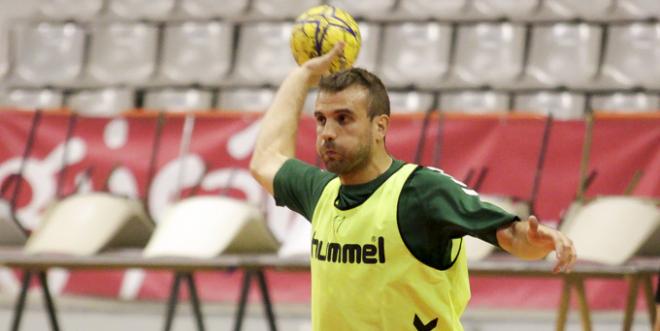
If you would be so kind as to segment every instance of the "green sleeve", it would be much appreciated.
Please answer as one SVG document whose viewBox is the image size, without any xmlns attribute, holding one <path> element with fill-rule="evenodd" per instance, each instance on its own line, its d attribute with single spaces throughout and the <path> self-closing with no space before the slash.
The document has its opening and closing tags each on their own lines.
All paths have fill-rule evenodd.
<svg viewBox="0 0 660 331">
<path fill-rule="evenodd" d="M 288 159 L 282 166 L 275 175 L 274 182 L 274 198 L 278 206 L 285 206 L 294 211 L 300 214 L 310 221 L 317 203 L 326 184 L 335 177 L 335 175 L 308 164 L 296 159 Z"/>
<path fill-rule="evenodd" d="M 411 198 L 417 200 L 417 205 L 421 204 L 422 217 L 429 228 L 436 229 L 444 233 L 435 238 L 455 238 L 467 235 L 474 236 L 499 247 L 496 236 L 497 229 L 502 226 L 518 220 L 517 216 L 513 215 L 494 205 L 480 200 L 478 194 L 453 178 L 439 170 L 430 168 L 420 168 L 410 182 L 414 193 Z"/>
</svg>

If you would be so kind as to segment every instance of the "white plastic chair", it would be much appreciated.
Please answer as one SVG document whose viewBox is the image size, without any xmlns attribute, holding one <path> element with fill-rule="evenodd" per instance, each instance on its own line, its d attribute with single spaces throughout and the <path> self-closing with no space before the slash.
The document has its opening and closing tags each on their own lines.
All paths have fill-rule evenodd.
<svg viewBox="0 0 660 331">
<path fill-rule="evenodd" d="M 458 112 L 474 114 L 497 113 L 508 112 L 509 108 L 509 97 L 506 93 L 491 91 L 463 91 L 461 92 L 453 92 L 441 94 L 440 99 L 440 107 L 442 111 L 453 112 Z"/>
<path fill-rule="evenodd" d="M 230 17 L 240 16 L 246 9 L 248 4 L 248 0 L 233 0 L 229 1 L 207 0 L 179 0 L 181 1 L 180 5 L 181 11 L 187 15 L 198 18 Z"/>
<path fill-rule="evenodd" d="M 296 17 L 309 8 L 321 5 L 322 1 L 320 0 L 253 0 L 251 6 L 251 12 L 261 16 L 273 18 L 290 18 Z"/>
<path fill-rule="evenodd" d="M 539 0 L 473 0 L 472 6 L 484 17 L 497 18 L 504 18 L 517 19 L 533 17 L 539 6 Z"/>
<path fill-rule="evenodd" d="M 381 18 L 392 14 L 392 11 L 396 3 L 396 0 L 362 0 L 358 1 L 344 0 L 328 0 L 328 4 L 343 9 L 355 17 L 376 18 Z"/>
<path fill-rule="evenodd" d="M 216 107 L 221 110 L 255 111 L 262 112 L 266 110 L 272 102 L 275 94 L 274 90 L 267 88 L 235 88 L 233 89 L 224 89 L 219 92 L 218 100 Z"/>
<path fill-rule="evenodd" d="M 55 85 L 69 83 L 80 77 L 82 71 L 84 44 L 84 32 L 80 27 L 72 23 L 59 24 L 55 23 L 40 23 L 36 25 L 20 25 L 15 27 L 16 46 L 14 53 L 14 75 L 19 79 L 33 85 Z"/>
<path fill-rule="evenodd" d="M 117 247 L 143 247 L 147 242 L 153 230 L 154 225 L 149 219 L 141 203 L 138 201 L 102 193 L 72 195 L 55 203 L 44 212 L 41 224 L 28 240 L 24 250 L 29 254 L 50 253 L 59 253 L 80 256 L 89 256 L 99 253 L 105 249 Z"/>
<path fill-rule="evenodd" d="M 400 113 L 423 112 L 431 110 L 434 105 L 434 96 L 432 93 L 426 92 L 409 91 L 405 92 L 390 91 L 389 93 L 390 105 L 390 109 L 391 113 Z"/>
<path fill-rule="evenodd" d="M 50 18 L 59 19 L 88 20 L 92 19 L 101 12 L 103 5 L 103 0 L 86 0 L 82 1 L 78 0 L 42 0 L 39 7 L 39 11 L 44 15 Z"/>
<path fill-rule="evenodd" d="M 598 198 L 584 205 L 562 224 L 561 229 L 574 243 L 577 252 L 580 259 L 588 260 L 611 265 L 620 265 L 627 261 L 644 247 L 655 247 L 654 255 L 660 254 L 660 212 L 655 201 L 638 197 L 620 196 L 608 196 Z"/>
<path fill-rule="evenodd" d="M 118 115 L 135 107 L 134 99 L 135 95 L 134 91 L 126 88 L 105 88 L 97 90 L 85 90 L 74 93 L 68 98 L 67 103 L 68 107 L 74 112 L 86 116 L 94 117 L 95 116 L 110 117 Z"/>
<path fill-rule="evenodd" d="M 179 112 L 202 111 L 208 110 L 212 108 L 212 93 L 208 91 L 193 89 L 177 89 L 170 88 L 161 90 L 147 92 L 145 99 L 145 108 L 153 110 L 172 112 Z"/>
<path fill-rule="evenodd" d="M 517 95 L 515 101 L 514 111 L 519 112 L 531 112 L 545 115 L 552 114 L 555 119 L 563 120 L 578 119 L 583 118 L 585 110 L 585 96 L 581 94 L 570 92 L 539 92 L 537 93 L 529 93 Z"/>
<path fill-rule="evenodd" d="M 533 28 L 529 62 L 526 69 L 526 73 L 532 84 L 539 84 L 543 86 L 564 86 L 575 87 L 588 86 L 594 81 L 598 68 L 601 39 L 601 28 L 596 26 L 583 23 L 579 24 L 559 23 L 551 26 L 538 26 Z"/>
<path fill-rule="evenodd" d="M 292 27 L 292 23 L 273 23 L 264 22 L 244 25 L 241 28 L 237 53 L 235 71 L 235 78 L 239 83 L 254 84 L 265 84 L 279 85 L 286 76 L 296 65 L 290 50 L 289 41 Z"/>
<path fill-rule="evenodd" d="M 379 71 L 386 85 L 399 87 L 413 85 L 424 86 L 433 85 L 439 82 L 448 69 L 451 30 L 449 26 L 436 23 L 404 23 L 395 25 L 390 25 L 385 28 L 385 37 L 382 55 L 382 61 Z"/>
<path fill-rule="evenodd" d="M 607 19 L 612 16 L 616 1 L 614 0 L 598 0 L 584 1 L 562 0 L 545 0 L 544 7 L 550 10 L 558 16 L 565 18 L 580 18 L 588 20 L 594 20 Z"/>
<path fill-rule="evenodd" d="M 7 74 L 9 67 L 9 43 L 8 32 L 5 28 L 3 24 L 0 24 L 0 80 Z"/>
<path fill-rule="evenodd" d="M 660 18 L 660 2 L 653 0 L 618 0 L 618 7 L 619 11 L 623 12 L 636 18 Z"/>
<path fill-rule="evenodd" d="M 453 78 L 464 84 L 476 86 L 486 85 L 499 86 L 513 83 L 521 75 L 523 63 L 524 31 L 524 26 L 508 23 L 481 23 L 474 25 L 470 25 L 459 28 L 454 64 L 452 74 Z"/>
<path fill-rule="evenodd" d="M 142 23 L 133 23 L 115 22 L 105 25 L 95 26 L 92 33 L 92 39 L 88 69 L 88 73 L 93 79 L 106 84 L 138 84 L 147 81 L 154 73 L 156 63 L 157 41 L 157 30 L 155 26 Z"/>
<path fill-rule="evenodd" d="M 243 201 L 224 197 L 200 196 L 183 200 L 170 207 L 161 221 L 144 251 L 145 257 L 175 257 L 210 258 L 226 253 L 275 253 L 280 246 L 268 228 L 262 215 L 257 208 Z"/>
<path fill-rule="evenodd" d="M 468 6 L 468 0 L 400 0 L 398 11 L 402 13 L 417 18 L 460 19 Z"/>
<path fill-rule="evenodd" d="M 602 69 L 602 80 L 611 81 L 618 86 L 642 86 L 650 88 L 660 88 L 660 24 L 640 23 L 634 23 L 630 25 L 610 27 L 609 38 Z"/>
<path fill-rule="evenodd" d="M 61 92 L 49 89 L 14 89 L 7 92 L 4 98 L 5 106 L 10 106 L 25 110 L 48 109 L 60 109 L 63 105 L 63 96 Z"/>
<path fill-rule="evenodd" d="M 226 23 L 214 22 L 188 22 L 176 25 L 170 25 L 166 27 L 160 69 L 160 73 L 166 80 L 177 83 L 190 84 L 194 83 L 217 84 L 228 73 L 231 62 L 233 34 L 233 26 Z"/>
<path fill-rule="evenodd" d="M 591 108 L 596 112 L 615 112 L 619 113 L 638 112 L 657 112 L 660 107 L 660 99 L 658 95 L 639 92 L 633 93 L 618 92 L 610 95 L 594 95 L 591 99 Z"/>
<path fill-rule="evenodd" d="M 379 54 L 380 40 L 380 35 L 381 27 L 376 24 L 362 21 L 358 22 L 361 38 L 361 44 L 360 51 L 353 67 L 358 67 L 366 69 L 370 71 L 374 71 L 377 65 L 377 59 Z"/>
<path fill-rule="evenodd" d="M 110 0 L 109 5 L 109 11 L 115 15 L 124 18 L 132 20 L 141 19 L 164 19 L 171 14 L 175 6 L 175 0 Z"/>
</svg>

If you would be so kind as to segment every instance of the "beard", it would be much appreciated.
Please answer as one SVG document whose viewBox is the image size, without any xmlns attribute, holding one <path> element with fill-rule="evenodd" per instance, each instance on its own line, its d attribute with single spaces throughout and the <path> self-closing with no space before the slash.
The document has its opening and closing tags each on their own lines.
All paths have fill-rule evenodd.
<svg viewBox="0 0 660 331">
<path fill-rule="evenodd" d="M 321 158 L 327 170 L 340 176 L 346 174 L 356 171 L 366 166 L 369 160 L 371 151 L 371 139 L 365 139 L 366 143 L 360 144 L 355 152 L 348 152 L 337 147 L 334 142 L 331 141 L 323 143 L 321 150 Z M 335 152 L 335 156 L 329 156 L 323 152 L 328 149 L 329 149 Z"/>
</svg>

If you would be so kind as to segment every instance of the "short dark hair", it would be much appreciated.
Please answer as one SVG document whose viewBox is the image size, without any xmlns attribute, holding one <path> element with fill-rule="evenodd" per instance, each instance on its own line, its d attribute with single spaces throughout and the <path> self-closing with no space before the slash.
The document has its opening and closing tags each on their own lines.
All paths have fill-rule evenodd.
<svg viewBox="0 0 660 331">
<path fill-rule="evenodd" d="M 361 86 L 367 89 L 369 94 L 368 107 L 368 115 L 371 120 L 376 116 L 384 114 L 390 116 L 390 103 L 386 88 L 380 79 L 374 74 L 362 68 L 351 68 L 323 77 L 320 81 L 319 86 L 319 90 L 334 93 L 342 91 L 351 86 L 356 85 Z"/>
</svg>

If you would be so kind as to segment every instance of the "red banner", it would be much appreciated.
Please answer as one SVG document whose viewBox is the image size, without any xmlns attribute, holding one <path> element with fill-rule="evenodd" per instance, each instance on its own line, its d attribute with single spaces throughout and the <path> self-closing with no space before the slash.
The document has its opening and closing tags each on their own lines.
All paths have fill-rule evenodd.
<svg viewBox="0 0 660 331">
<path fill-rule="evenodd" d="M 111 119 L 78 117 L 74 120 L 64 113 L 45 114 L 36 128 L 32 151 L 27 159 L 19 199 L 18 217 L 27 228 L 34 228 L 39 222 L 39 214 L 55 197 L 72 193 L 77 186 L 83 191 L 103 189 L 106 184 L 109 191 L 136 197 L 148 195 L 149 209 L 157 221 L 167 205 L 190 193 L 193 186 L 200 181 L 199 194 L 217 194 L 227 189 L 231 194 L 263 205 L 274 233 L 285 242 L 299 219 L 286 209 L 278 208 L 251 177 L 247 168 L 260 123 L 260 116 L 253 114 L 201 114 L 193 118 L 170 114 L 166 116 L 160 139 L 156 139 L 157 114 L 135 114 Z M 469 171 L 488 168 L 480 193 L 510 195 L 526 200 L 530 197 L 545 124 L 545 118 L 513 116 L 491 117 L 447 116 L 441 123 L 437 117 L 430 117 L 425 137 L 419 136 L 425 120 L 419 114 L 392 117 L 387 140 L 388 149 L 394 157 L 410 162 L 415 161 L 417 147 L 422 138 L 425 146 L 420 163 L 442 168 L 460 180 L 466 177 Z M 644 172 L 632 195 L 660 197 L 660 116 L 651 115 L 646 117 L 600 117 L 595 120 L 589 168 L 599 173 L 586 195 L 621 194 L 637 170 Z M 537 216 L 547 222 L 554 224 L 575 196 L 579 178 L 579 171 L 586 126 L 583 121 L 556 121 L 552 125 L 539 194 L 535 202 Z M 71 274 L 60 285 L 67 292 L 112 295 L 164 297 L 168 282 L 157 273 L 148 275 L 88 272 Z M 19 170 L 34 113 L 3 110 L 0 114 L 0 182 L 6 188 L 5 199 L 14 191 L 7 179 Z M 311 163 L 316 161 L 314 149 L 315 130 L 312 118 L 304 118 L 301 122 L 297 149 L 299 158 Z M 154 152 L 156 159 L 154 177 L 149 182 L 149 164 Z M 186 127 L 191 133 L 188 146 L 183 138 Z M 122 283 L 132 277 L 140 280 L 129 286 Z M 103 282 L 90 282 L 88 277 L 104 278 Z M 93 283 L 104 285 L 98 288 L 86 286 Z M 79 286 L 78 277 L 85 278 Z"/>
</svg>

